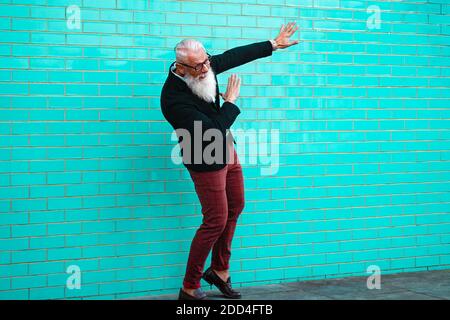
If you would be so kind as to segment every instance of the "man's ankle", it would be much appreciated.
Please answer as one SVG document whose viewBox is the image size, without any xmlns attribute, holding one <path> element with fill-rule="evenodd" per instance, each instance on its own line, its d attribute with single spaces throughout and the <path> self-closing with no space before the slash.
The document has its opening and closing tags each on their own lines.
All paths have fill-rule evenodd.
<svg viewBox="0 0 450 320">
<path fill-rule="evenodd" d="M 183 287 L 182 290 L 187 293 L 192 295 L 196 289 L 192 289 Z"/>
<path fill-rule="evenodd" d="M 229 274 L 228 270 L 226 270 L 218 271 L 213 269 L 214 272 L 225 282 L 226 282 L 229 276 Z"/>
</svg>

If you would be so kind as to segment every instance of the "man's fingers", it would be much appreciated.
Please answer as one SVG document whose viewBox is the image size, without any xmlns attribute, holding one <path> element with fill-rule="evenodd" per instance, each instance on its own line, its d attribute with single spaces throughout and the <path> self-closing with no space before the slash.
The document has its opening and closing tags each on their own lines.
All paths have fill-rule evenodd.
<svg viewBox="0 0 450 320">
<path fill-rule="evenodd" d="M 234 79 L 234 75 L 231 75 L 229 78 L 228 83 L 228 87 L 227 89 L 232 87 Z"/>
<path fill-rule="evenodd" d="M 241 80 L 240 78 L 236 76 L 235 83 L 235 88 L 238 89 L 239 89 Z"/>
<path fill-rule="evenodd" d="M 295 28 L 293 27 L 291 27 L 289 32 L 289 36 L 293 34 L 295 32 Z"/>
<path fill-rule="evenodd" d="M 228 82 L 227 89 L 226 93 L 229 94 L 234 91 L 236 91 L 236 88 L 238 88 L 240 83 L 240 79 L 238 78 L 236 74 L 233 74 L 229 77 Z"/>
<path fill-rule="evenodd" d="M 290 29 L 290 33 L 293 34 L 298 28 L 298 26 L 296 26 L 296 22 L 293 22 Z"/>
<path fill-rule="evenodd" d="M 229 78 L 230 80 L 230 85 L 228 93 L 238 96 L 239 95 L 239 91 L 241 80 L 236 74 L 234 74 Z"/>
<path fill-rule="evenodd" d="M 290 36 L 291 34 L 292 36 L 293 32 L 295 32 L 294 28 L 295 26 L 295 22 L 294 22 L 290 24 L 288 32 Z"/>
<path fill-rule="evenodd" d="M 286 32 L 290 32 L 292 25 L 292 24 L 290 21 L 286 27 L 286 31 L 285 29 Z"/>
</svg>

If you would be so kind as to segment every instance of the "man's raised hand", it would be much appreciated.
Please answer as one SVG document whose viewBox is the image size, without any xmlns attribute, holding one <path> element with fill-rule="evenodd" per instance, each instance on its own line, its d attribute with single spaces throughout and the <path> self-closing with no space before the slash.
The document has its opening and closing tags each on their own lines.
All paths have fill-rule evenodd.
<svg viewBox="0 0 450 320">
<path fill-rule="evenodd" d="M 220 93 L 220 95 L 224 100 L 229 102 L 234 103 L 237 98 L 238 98 L 240 90 L 240 85 L 241 81 L 240 78 L 238 78 L 236 74 L 232 74 L 229 78 L 228 80 L 228 84 L 227 89 L 225 93 Z"/>
<path fill-rule="evenodd" d="M 286 25 L 286 26 L 283 24 L 280 29 L 278 36 L 274 39 L 276 43 L 278 48 L 283 49 L 299 43 L 299 40 L 289 41 L 289 39 L 295 32 L 298 28 L 299 27 L 295 25 L 296 23 L 295 22 L 291 22 Z"/>
</svg>

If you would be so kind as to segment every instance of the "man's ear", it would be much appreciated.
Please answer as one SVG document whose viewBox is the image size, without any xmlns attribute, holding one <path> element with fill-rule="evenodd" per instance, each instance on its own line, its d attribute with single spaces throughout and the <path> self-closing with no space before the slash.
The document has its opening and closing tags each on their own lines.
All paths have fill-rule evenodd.
<svg viewBox="0 0 450 320">
<path fill-rule="evenodd" d="M 186 71 L 183 65 L 180 64 L 176 62 L 176 69 L 180 75 L 181 74 L 183 76 L 184 76 Z"/>
</svg>

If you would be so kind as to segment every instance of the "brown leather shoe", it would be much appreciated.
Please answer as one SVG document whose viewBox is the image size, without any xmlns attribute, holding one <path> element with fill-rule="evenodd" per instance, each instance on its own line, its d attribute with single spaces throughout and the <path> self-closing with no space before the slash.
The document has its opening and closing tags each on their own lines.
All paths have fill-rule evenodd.
<svg viewBox="0 0 450 320">
<path fill-rule="evenodd" d="M 225 297 L 233 299 L 239 299 L 242 297 L 241 296 L 240 292 L 233 290 L 231 284 L 231 277 L 229 277 L 225 283 L 214 271 L 210 266 L 203 274 L 202 277 L 205 281 L 211 285 L 211 288 L 213 284 L 214 285 L 223 293 Z"/>
<path fill-rule="evenodd" d="M 191 295 L 187 293 L 181 288 L 179 294 L 178 300 L 204 300 L 206 297 L 207 296 L 205 292 L 200 288 L 199 288 L 194 291 L 194 295 Z"/>
</svg>

